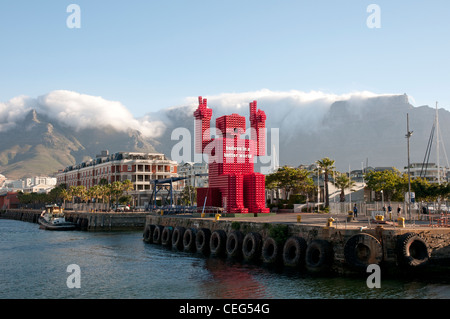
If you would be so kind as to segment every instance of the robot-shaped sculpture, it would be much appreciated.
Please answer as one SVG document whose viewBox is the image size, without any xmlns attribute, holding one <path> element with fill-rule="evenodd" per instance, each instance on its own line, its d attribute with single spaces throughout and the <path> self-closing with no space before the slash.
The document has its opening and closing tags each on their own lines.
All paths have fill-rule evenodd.
<svg viewBox="0 0 450 319">
<path fill-rule="evenodd" d="M 247 213 L 269 213 L 269 208 L 265 208 L 265 176 L 260 173 L 254 172 L 254 157 L 265 155 L 265 124 L 266 116 L 264 112 L 257 109 L 257 101 L 250 102 L 250 120 L 251 128 L 250 139 L 243 139 L 239 137 L 246 132 L 246 118 L 237 114 L 226 115 L 216 119 L 216 138 L 211 139 L 210 128 L 210 122 L 212 115 L 212 111 L 207 105 L 207 100 L 200 96 L 198 109 L 193 114 L 196 120 L 195 139 L 196 144 L 195 152 L 208 154 L 209 174 L 209 188 L 197 188 L 197 202 L 199 211 L 205 207 L 223 207 L 223 212 L 228 214 Z"/>
</svg>

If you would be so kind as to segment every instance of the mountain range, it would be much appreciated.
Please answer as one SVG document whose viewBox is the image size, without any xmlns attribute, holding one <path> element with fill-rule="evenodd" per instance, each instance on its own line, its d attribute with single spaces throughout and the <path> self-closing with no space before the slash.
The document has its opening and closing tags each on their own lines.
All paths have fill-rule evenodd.
<svg viewBox="0 0 450 319">
<path fill-rule="evenodd" d="M 409 117 L 409 129 L 413 134 L 410 139 L 410 163 L 422 163 L 424 158 L 436 114 L 436 108 L 427 106 L 414 107 L 406 94 L 344 99 L 321 104 L 317 103 L 300 107 L 288 100 L 258 100 L 258 107 L 266 112 L 267 142 L 266 146 L 267 154 L 278 160 L 259 164 L 266 171 L 272 164 L 296 166 L 303 164 L 307 165 L 325 157 L 333 159 L 338 170 L 344 172 L 368 166 L 377 167 L 395 167 L 402 171 L 407 166 L 408 160 L 406 132 L 407 134 L 407 117 Z M 450 148 L 450 112 L 440 107 L 438 110 L 440 127 L 440 165 L 448 165 L 445 150 Z M 167 129 L 169 132 L 178 127 L 185 127 L 194 132 L 194 124 L 192 113 L 196 106 L 186 107 L 172 112 L 176 117 L 168 116 L 170 125 Z M 249 117 L 248 103 L 232 109 L 219 106 L 217 111 L 210 102 L 213 112 L 212 127 L 216 117 L 234 112 Z M 180 142 L 171 140 L 170 134 L 166 134 L 159 138 L 160 143 L 159 150 L 170 155 L 171 149 Z M 436 136 L 434 136 L 433 145 L 429 161 L 436 163 Z M 273 130 L 278 136 L 270 136 Z M 249 124 L 247 119 L 247 129 Z"/>
<path fill-rule="evenodd" d="M 319 103 L 302 103 L 288 97 L 274 98 L 263 95 L 258 97 L 258 108 L 266 112 L 267 142 L 267 154 L 273 158 L 264 158 L 266 162 L 257 164 L 258 169 L 265 171 L 273 165 L 291 165 L 310 164 L 324 157 L 329 157 L 336 161 L 336 168 L 341 171 L 359 169 L 363 166 L 393 166 L 402 170 L 407 164 L 407 153 L 406 126 L 408 113 L 410 130 L 413 134 L 410 140 L 410 152 L 411 162 L 422 162 L 436 114 L 435 108 L 427 106 L 414 107 L 410 103 L 407 95 L 398 95 L 360 96 L 331 100 L 324 100 Z M 36 109 L 27 110 L 26 115 L 17 120 L 13 127 L 0 131 L 0 173 L 11 179 L 40 175 L 50 175 L 63 168 L 93 157 L 102 150 L 108 150 L 112 153 L 120 151 L 161 152 L 173 159 L 193 160 L 194 119 L 192 115 L 197 106 L 194 101 L 185 105 L 165 109 L 148 116 L 160 119 L 164 127 L 160 134 L 150 136 L 140 131 L 139 127 L 118 130 L 117 126 L 109 125 L 82 127 L 73 127 Z M 209 106 L 213 111 L 212 128 L 217 117 L 226 114 L 237 113 L 249 119 L 248 101 L 221 103 L 219 95 L 208 100 Z M 450 113 L 442 108 L 438 110 L 442 144 L 440 164 L 447 165 L 445 150 L 450 148 Z M 182 128 L 181 132 L 190 132 L 184 138 L 190 148 L 191 154 L 190 158 L 179 154 L 180 137 L 171 135 L 178 128 Z M 434 149 L 429 162 L 436 162 Z M 151 121 L 146 125 L 152 125 Z"/>
<path fill-rule="evenodd" d="M 130 129 L 125 132 L 116 130 L 112 127 L 90 128 L 79 130 L 60 124 L 56 121 L 50 119 L 44 115 L 38 113 L 33 108 L 16 127 L 6 132 L 0 132 L 0 138 L 2 142 L 0 148 L 0 172 L 10 179 L 46 175 L 51 175 L 67 166 L 72 165 L 96 156 L 101 150 L 122 151 L 131 151 L 154 152 L 153 144 L 157 143 L 144 138 L 139 131 Z"/>
</svg>

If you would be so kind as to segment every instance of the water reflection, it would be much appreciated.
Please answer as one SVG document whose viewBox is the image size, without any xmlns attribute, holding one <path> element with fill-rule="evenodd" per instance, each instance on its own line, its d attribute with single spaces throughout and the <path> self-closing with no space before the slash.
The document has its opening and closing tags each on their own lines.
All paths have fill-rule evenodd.
<svg viewBox="0 0 450 319">
<path fill-rule="evenodd" d="M 258 271 L 248 268 L 254 268 L 251 266 L 239 264 L 217 258 L 206 258 L 204 266 L 212 276 L 201 283 L 206 293 L 208 298 L 232 298 L 247 299 L 251 298 L 255 299 L 262 298 L 271 298 L 267 291 L 266 286 L 253 275 Z"/>
<path fill-rule="evenodd" d="M 143 243 L 141 232 L 116 232 L 106 233 L 76 232 L 51 232 L 38 229 L 36 224 L 17 221 L 0 220 L 0 298 L 159 298 L 196 299 L 200 298 L 231 299 L 289 299 L 293 299 L 396 298 L 450 298 L 450 283 L 439 278 L 435 280 L 419 280 L 408 278 L 382 278 L 381 289 L 369 289 L 366 284 L 366 277 L 352 278 L 314 276 L 302 271 L 272 268 L 224 258 L 204 257 L 196 254 L 174 251 L 159 246 Z M 67 274 L 66 267 L 73 262 L 81 267 L 81 289 L 68 289 L 66 285 Z"/>
</svg>

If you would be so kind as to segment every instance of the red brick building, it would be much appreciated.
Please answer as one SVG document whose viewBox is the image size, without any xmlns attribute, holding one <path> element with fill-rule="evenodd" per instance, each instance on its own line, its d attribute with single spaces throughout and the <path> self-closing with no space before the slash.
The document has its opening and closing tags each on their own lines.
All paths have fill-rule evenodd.
<svg viewBox="0 0 450 319">
<path fill-rule="evenodd" d="M 16 192 L 6 192 L 8 193 L 0 194 L 0 209 L 11 209 L 18 208 L 19 202 L 18 197 L 18 193 Z"/>
<path fill-rule="evenodd" d="M 104 180 L 110 183 L 117 181 L 121 181 L 130 180 L 133 185 L 133 191 L 129 192 L 130 195 L 134 195 L 138 202 L 138 205 L 144 204 L 149 201 L 149 195 L 152 191 L 152 181 L 165 178 L 178 177 L 177 170 L 178 162 L 167 159 L 165 155 L 160 153 L 121 152 L 110 154 L 106 151 L 102 151 L 102 153 L 95 158 L 66 168 L 58 172 L 57 177 L 57 185 L 65 184 L 69 187 L 83 185 L 88 189 Z M 173 188 L 178 189 L 178 183 Z"/>
</svg>

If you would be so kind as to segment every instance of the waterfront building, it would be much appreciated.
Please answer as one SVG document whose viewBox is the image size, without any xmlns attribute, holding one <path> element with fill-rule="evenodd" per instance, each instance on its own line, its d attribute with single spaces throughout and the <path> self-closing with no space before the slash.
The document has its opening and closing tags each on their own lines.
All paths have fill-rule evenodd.
<svg viewBox="0 0 450 319">
<path fill-rule="evenodd" d="M 6 180 L 6 177 L 4 175 L 0 174 L 0 188 L 2 188 Z"/>
<path fill-rule="evenodd" d="M 23 188 L 23 192 L 26 193 L 48 193 L 55 187 L 54 185 L 40 184 L 33 184 L 29 186 Z"/>
<path fill-rule="evenodd" d="M 449 168 L 443 167 L 439 167 L 434 163 L 411 163 L 409 167 L 410 169 L 410 175 L 412 179 L 420 177 L 425 178 L 428 182 L 432 183 L 436 183 L 440 182 L 443 183 L 449 181 L 449 172 L 450 174 Z M 408 167 L 404 167 L 404 173 L 408 173 Z"/>
<path fill-rule="evenodd" d="M 30 193 L 34 192 L 39 193 L 48 193 L 56 186 L 57 180 L 55 177 L 39 176 L 34 176 L 36 177 L 17 179 L 19 180 L 10 180 L 5 178 L 2 184 L 0 180 L 0 190 L 5 192 L 12 191 L 21 191 L 25 193 Z"/>
<path fill-rule="evenodd" d="M 208 187 L 208 168 L 207 163 L 203 162 L 202 163 L 186 162 L 188 163 L 183 163 L 179 165 L 178 169 L 178 173 L 180 177 L 187 177 L 184 183 L 185 186 L 200 187 Z"/>
<path fill-rule="evenodd" d="M 19 208 L 18 207 L 19 203 L 18 194 L 17 192 L 6 192 L 2 194 L 0 194 L 0 210 L 11 209 Z"/>
<path fill-rule="evenodd" d="M 132 182 L 133 188 L 128 194 L 133 196 L 136 206 L 146 206 L 150 203 L 154 180 L 165 179 L 174 177 L 178 177 L 178 162 L 167 159 L 165 155 L 161 153 L 119 152 L 110 155 L 108 151 L 103 151 L 93 159 L 71 166 L 69 166 L 57 173 L 57 185 L 66 184 L 67 187 L 84 185 L 87 189 L 102 182 L 110 183 L 128 180 Z M 176 181 L 173 185 L 174 190 L 179 190 L 180 186 Z"/>
</svg>

